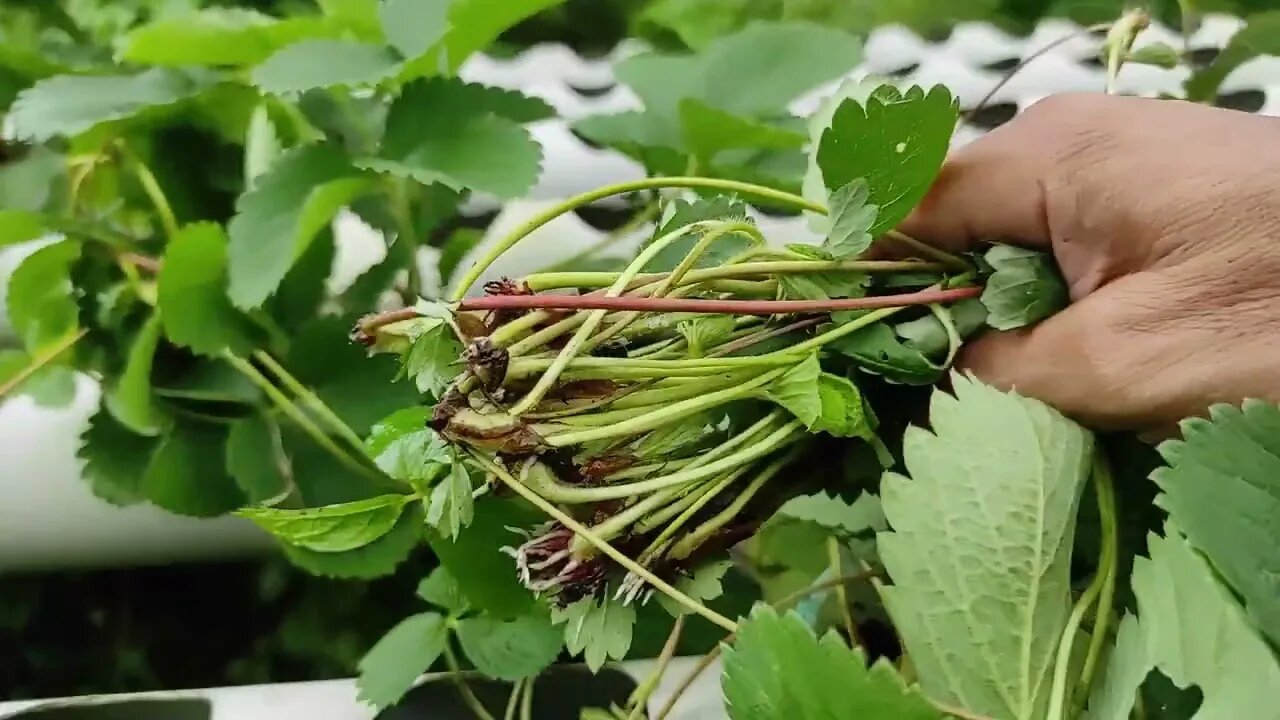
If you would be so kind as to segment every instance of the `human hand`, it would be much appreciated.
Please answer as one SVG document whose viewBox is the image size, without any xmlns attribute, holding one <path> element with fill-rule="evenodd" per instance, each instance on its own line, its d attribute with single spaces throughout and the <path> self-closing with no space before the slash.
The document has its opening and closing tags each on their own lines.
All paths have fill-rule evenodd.
<svg viewBox="0 0 1280 720">
<path fill-rule="evenodd" d="M 1256 398 L 1280 402 L 1280 120 L 1176 101 L 1077 94 L 1049 98 L 951 156 L 926 200 L 902 226 L 902 231 L 951 250 L 970 249 L 989 239 L 1052 250 L 1070 287 L 1071 306 L 1030 329 L 985 335 L 969 345 L 957 364 L 993 385 L 1041 399 L 1073 417 L 1100 428 L 1167 433 L 1181 418 L 1204 414 L 1210 404 Z"/>
</svg>

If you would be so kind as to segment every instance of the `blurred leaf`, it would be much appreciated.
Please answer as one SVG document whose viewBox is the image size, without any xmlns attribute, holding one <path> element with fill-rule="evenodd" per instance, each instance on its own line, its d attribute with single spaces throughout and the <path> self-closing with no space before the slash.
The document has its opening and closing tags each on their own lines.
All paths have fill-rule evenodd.
<svg viewBox="0 0 1280 720">
<path fill-rule="evenodd" d="M 270 172 L 260 178 L 253 189 L 245 193 L 237 203 L 237 214 L 229 223 L 229 295 L 234 305 L 246 309 L 258 307 L 274 292 L 293 264 L 307 249 L 319 231 L 329 223 L 341 207 L 368 188 L 370 179 L 353 167 L 339 151 L 328 145 L 310 145 L 294 151 L 279 159 Z"/>
<path fill-rule="evenodd" d="M 416 681 L 436 660 L 444 650 L 448 641 L 448 628 L 442 615 L 427 611 L 407 618 L 390 630 L 368 653 L 360 662 L 357 684 L 359 688 L 358 698 L 379 710 L 395 704 L 407 693 Z"/>
<path fill-rule="evenodd" d="M 221 226 L 213 223 L 200 223 L 186 226 L 169 242 L 158 278 L 157 295 L 159 311 L 166 335 L 175 344 L 187 347 L 197 354 L 216 355 L 225 350 L 241 355 L 252 349 L 254 329 L 247 318 L 234 307 L 227 296 L 227 238 Z"/>
<path fill-rule="evenodd" d="M 448 16 L 449 28 L 441 44 L 444 62 L 442 72 L 455 73 L 472 54 L 487 48 L 505 31 L 538 12 L 558 5 L 565 0 L 451 0 Z"/>
<path fill-rule="evenodd" d="M 477 246 L 484 237 L 483 231 L 472 228 L 459 228 L 450 235 L 443 245 L 438 263 L 438 270 L 441 286 L 447 288 L 458 266 L 471 250 Z"/>
<path fill-rule="evenodd" d="M 167 416 L 157 403 L 152 390 L 151 375 L 157 348 L 159 344 L 161 332 L 160 316 L 153 313 L 134 337 L 129 347 L 126 363 L 120 376 L 104 390 L 104 399 L 107 407 L 117 420 L 133 431 L 145 435 L 157 435 Z"/>
<path fill-rule="evenodd" d="M 1184 85 L 1188 100 L 1200 102 L 1213 102 L 1225 81 L 1236 68 L 1259 56 L 1280 54 L 1280 11 L 1259 12 L 1248 18 L 1247 24 L 1234 35 L 1220 54 L 1207 67 L 1192 73 Z"/>
<path fill-rule="evenodd" d="M 666 204 L 663 209 L 662 219 L 657 225 L 653 236 L 643 247 L 687 225 L 710 220 L 739 221 L 748 220 L 745 205 L 727 196 L 719 195 L 711 198 L 688 201 L 676 199 Z M 654 256 L 643 268 L 645 272 L 668 272 L 674 270 L 688 255 L 699 240 L 703 231 L 693 231 L 667 245 Z M 720 237 L 693 263 L 692 268 L 704 268 L 718 265 L 752 246 L 751 240 L 736 233 Z"/>
<path fill-rule="evenodd" d="M 278 326 L 290 333 L 297 333 L 320 314 L 328 295 L 328 284 L 337 254 L 336 239 L 332 225 L 323 225 L 301 255 L 296 258 L 274 293 L 263 306 Z"/>
<path fill-rule="evenodd" d="M 400 68 L 401 60 L 393 51 L 380 45 L 346 40 L 313 39 L 301 41 L 285 47 L 272 55 L 252 71 L 252 82 L 264 92 L 274 94 L 298 93 L 314 89 L 374 85 L 395 75 Z"/>
<path fill-rule="evenodd" d="M 116 420 L 104 407 L 100 407 L 89 419 L 87 427 L 80 435 L 80 443 L 76 455 L 84 464 L 83 475 L 94 495 L 115 505 L 129 505 L 145 500 L 143 482 L 151 458 L 159 443 L 158 439 L 139 435 L 130 431 Z"/>
<path fill-rule="evenodd" d="M 218 77 L 205 71 L 153 68 L 134 75 L 62 75 L 43 80 L 21 93 L 11 108 L 7 119 L 12 123 L 14 136 L 37 142 L 43 142 L 59 136 L 75 136 L 105 122 L 127 119 L 149 108 L 174 104 L 193 97 L 213 86 Z"/>
<path fill-rule="evenodd" d="M 281 467 L 288 462 L 284 455 L 278 427 L 260 413 L 236 421 L 230 425 L 227 447 L 226 466 L 227 470 L 247 497 L 249 504 L 258 505 L 280 498 L 290 492 L 291 484 L 286 467 Z"/>
<path fill-rule="evenodd" d="M 257 64 L 288 44 L 308 37 L 337 34 L 337 26 L 329 27 L 318 18 L 301 17 L 279 20 L 249 8 L 229 7 L 209 7 L 198 11 L 163 17 L 133 29 L 118 39 L 116 46 L 117 60 L 131 63 L 177 67 L 194 66 L 240 66 Z"/>
<path fill-rule="evenodd" d="M 48 408 L 64 408 L 74 400 L 76 392 L 76 376 L 72 369 L 63 365 L 47 364 L 31 373 L 26 379 L 11 389 L 5 397 L 13 397 L 19 395 L 27 396 L 38 406 Z M 0 386 L 31 367 L 33 360 L 27 353 L 17 350 L 0 350 Z"/>
<path fill-rule="evenodd" d="M 417 589 L 418 596 L 429 603 L 448 611 L 452 615 L 459 615 L 469 608 L 468 602 L 456 580 L 445 567 L 437 567 L 429 576 L 420 583 Z"/>
<path fill-rule="evenodd" d="M 36 212 L 47 209 L 52 210 L 51 206 L 58 200 L 66 180 L 67 170 L 64 157 L 43 147 L 32 148 L 26 156 L 18 160 L 10 160 L 0 163 L 0 207 Z"/>
<path fill-rule="evenodd" d="M 749 118 L 735 115 L 711 106 L 695 98 L 685 98 L 679 102 L 679 117 L 685 146 L 694 157 L 709 165 L 721 151 L 736 148 L 779 149 L 800 148 L 807 138 L 799 133 Z"/>
<path fill-rule="evenodd" d="M 820 492 L 815 494 L 794 497 L 782 505 L 774 517 L 815 524 L 837 535 L 845 537 L 864 534 L 870 531 L 886 530 L 887 526 L 878 496 L 867 493 L 862 494 L 852 503 L 848 503 L 839 497 Z"/>
<path fill-rule="evenodd" d="M 397 50 L 403 57 L 411 59 L 425 55 L 450 29 L 448 15 L 456 0 L 436 0 L 430 3 L 419 0 L 383 0 L 378 7 L 381 26 L 389 44 Z"/>
<path fill-rule="evenodd" d="M 523 615 L 509 620 L 501 620 L 484 616 L 465 618 L 458 623 L 456 632 L 463 651 L 479 671 L 488 677 L 513 682 L 524 678 L 535 677 L 554 662 L 563 646 L 563 631 L 554 625 L 544 611 L 536 614 Z"/>
<path fill-rule="evenodd" d="M 6 302 L 9 320 L 15 334 L 31 355 L 38 355 L 77 331 L 78 325 L 77 293 L 71 282 L 71 267 L 79 259 L 81 250 L 78 243 L 68 240 L 61 240 L 45 246 L 28 255 L 14 271 L 8 281 Z"/>
<path fill-rule="evenodd" d="M 246 497 L 225 469 L 227 434 L 225 427 L 207 423 L 184 421 L 174 426 L 161 440 L 147 466 L 141 482 L 141 488 L 146 498 L 157 506 L 176 514 L 197 517 L 212 517 L 225 514 L 243 505 Z"/>
<path fill-rule="evenodd" d="M 39 238 L 47 232 L 44 220 L 40 214 L 28 210 L 0 210 L 0 247 L 22 243 Z"/>
</svg>

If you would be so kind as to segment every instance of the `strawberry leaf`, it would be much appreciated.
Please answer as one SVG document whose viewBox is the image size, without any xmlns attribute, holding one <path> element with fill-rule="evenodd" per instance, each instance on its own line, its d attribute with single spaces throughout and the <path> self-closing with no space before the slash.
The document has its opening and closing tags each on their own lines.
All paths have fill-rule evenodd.
<svg viewBox="0 0 1280 720">
<path fill-rule="evenodd" d="M 631 645 L 636 616 L 634 607 L 610 596 L 600 597 L 586 597 L 563 608 L 552 608 L 552 622 L 564 625 L 564 645 L 572 656 L 582 655 L 585 662 L 592 672 L 597 672 L 609 659 L 622 660 L 626 655 Z"/>
<path fill-rule="evenodd" d="M 175 344 L 187 347 L 197 354 L 216 355 L 225 350 L 241 355 L 251 349 L 254 329 L 249 320 L 232 305 L 227 296 L 227 238 L 221 226 L 213 223 L 201 223 L 184 227 L 168 244 L 158 280 L 157 295 L 161 318 L 166 336 Z"/>
<path fill-rule="evenodd" d="M 554 662 L 563 647 L 563 632 L 553 624 L 544 611 L 505 620 L 484 616 L 467 617 L 458 623 L 456 633 L 464 653 L 480 672 L 491 678 L 510 681 L 536 676 Z"/>
<path fill-rule="evenodd" d="M 255 68 L 252 73 L 252 82 L 264 92 L 274 94 L 302 93 L 309 90 L 339 87 L 358 87 L 377 84 L 394 76 L 400 69 L 402 60 L 394 51 L 381 45 L 347 40 L 312 39 L 298 42 L 281 49 Z"/>
<path fill-rule="evenodd" d="M 300 17 L 280 20 L 248 8 L 224 7 L 209 7 L 197 11 L 162 17 L 132 29 L 116 42 L 116 55 L 118 60 L 136 64 L 179 67 L 198 66 L 241 66 L 257 64 L 290 43 L 317 35 L 338 35 L 337 23 L 325 23 L 318 18 Z"/>
<path fill-rule="evenodd" d="M 246 500 L 243 493 L 225 469 L 227 433 L 226 427 L 208 423 L 191 421 L 179 423 L 163 437 L 151 457 L 141 481 L 141 489 L 146 498 L 157 506 L 176 514 L 197 517 L 212 517 L 225 514 L 243 505 Z"/>
<path fill-rule="evenodd" d="M 80 245 L 70 240 L 62 240 L 42 247 L 26 257 L 9 278 L 6 297 L 7 312 L 14 333 L 30 354 L 37 355 L 77 331 L 78 325 L 77 294 L 71 282 L 71 269 L 80 256 Z"/>
<path fill-rule="evenodd" d="M 444 650 L 448 641 L 448 628 L 444 617 L 433 611 L 410 616 L 395 626 L 374 645 L 359 663 L 359 676 L 356 683 L 359 689 L 358 698 L 378 710 L 394 705 L 411 689 L 418 677 L 432 666 Z"/>
<path fill-rule="evenodd" d="M 984 256 L 984 260 L 995 270 L 989 278 L 981 296 L 982 303 L 987 309 L 987 324 L 998 330 L 1009 330 L 1033 324 L 1065 308 L 1069 301 L 1068 289 L 1050 254 L 1008 245 L 995 245 Z"/>
<path fill-rule="evenodd" d="M 88 425 L 80 437 L 80 444 L 76 455 L 84 464 L 83 475 L 94 495 L 114 505 L 123 506 L 134 504 L 145 499 L 142 484 L 149 462 L 159 443 L 159 439 L 133 433 L 116 419 L 102 406 L 89 419 Z"/>
<path fill-rule="evenodd" d="M 286 556 L 293 563 L 311 574 L 327 577 L 346 579 L 370 579 L 392 574 L 399 565 L 406 560 L 422 538 L 423 513 L 419 504 L 410 503 L 390 531 L 373 542 L 353 550 L 338 553 L 318 552 L 286 544 L 282 546 Z"/>
</svg>

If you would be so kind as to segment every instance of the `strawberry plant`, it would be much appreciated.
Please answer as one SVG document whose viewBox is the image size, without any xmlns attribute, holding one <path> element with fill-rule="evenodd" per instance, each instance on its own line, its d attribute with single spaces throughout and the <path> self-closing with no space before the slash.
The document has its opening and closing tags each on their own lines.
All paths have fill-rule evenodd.
<svg viewBox="0 0 1280 720">
<path fill-rule="evenodd" d="M 322 2 L 323 12 L 278 17 L 217 8 L 130 25 L 112 66 L 37 67 L 46 77 L 18 93 L 7 117 L 24 143 L 4 167 L 1 237 L 12 243 L 60 233 L 21 263 L 8 289 L 8 313 L 25 349 L 6 357 L 6 389 L 56 403 L 73 366 L 104 379 L 103 403 L 84 439 L 85 472 L 100 496 L 204 516 L 234 511 L 273 534 L 291 562 L 317 575 L 363 579 L 386 574 L 425 544 L 440 563 L 417 588 L 422 609 L 394 626 L 360 661 L 359 697 L 379 709 L 392 706 L 438 665 L 478 717 L 528 717 L 537 677 L 560 658 L 579 658 L 593 671 L 632 654 L 640 614 L 655 608 L 671 617 L 655 674 L 623 706 L 585 710 L 585 718 L 668 717 L 649 701 L 685 634 L 707 624 L 724 638 L 702 665 L 722 656 L 724 702 L 734 720 L 813 717 L 1005 719 L 1273 717 L 1280 676 L 1275 588 L 1276 407 L 1253 401 L 1184 423 L 1182 438 L 1162 445 L 1156 471 L 1044 404 L 950 370 L 961 345 L 978 333 L 1034 326 L 1068 302 L 1052 257 L 1003 244 L 962 256 L 941 251 L 897 230 L 936 179 L 960 113 L 949 90 L 847 81 L 808 119 L 786 112 L 796 96 L 845 74 L 858 61 L 855 37 L 807 22 L 752 24 L 693 53 L 641 53 L 616 69 L 644 108 L 581 120 L 574 129 L 641 162 L 651 177 L 574 196 L 479 249 L 449 224 L 468 193 L 516 198 L 537 179 L 540 151 L 525 129 L 551 109 L 518 93 L 463 83 L 451 73 L 505 26 L 550 3 Z M 628 197 L 654 232 L 630 257 L 608 241 L 563 266 L 480 282 L 495 261 L 563 214 L 609 197 Z M 348 206 L 390 238 L 384 259 L 341 292 L 327 286 L 335 249 L 327 224 Z M 1111 25 L 1104 56 L 1110 87 L 1124 62 L 1169 62 L 1170 50 L 1133 48 L 1146 16 L 1133 12 Z M 1203 99 L 1258 46 L 1264 15 L 1216 63 L 1192 76 L 1186 95 Z M 186 178 L 179 155 L 193 138 L 213 145 L 230 169 Z M 803 214 L 819 243 L 778 236 L 753 219 L 760 212 Z M 759 584 L 761 600 L 744 613 L 726 609 L 726 585 L 744 576 Z M 438 274 L 452 292 L 438 297 L 416 260 L 420 245 L 444 246 Z M 488 707 L 466 684 L 475 675 L 511 683 L 505 708 Z"/>
</svg>

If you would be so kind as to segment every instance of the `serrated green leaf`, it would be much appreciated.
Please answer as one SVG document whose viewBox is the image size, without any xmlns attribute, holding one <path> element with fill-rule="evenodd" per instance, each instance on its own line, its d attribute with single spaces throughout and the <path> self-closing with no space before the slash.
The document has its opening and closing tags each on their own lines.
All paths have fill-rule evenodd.
<svg viewBox="0 0 1280 720">
<path fill-rule="evenodd" d="M 847 537 L 864 534 L 870 531 L 880 531 L 888 529 L 879 497 L 865 492 L 851 504 L 838 497 L 819 492 L 815 494 L 795 497 L 783 504 L 775 513 L 775 517 L 815 524 L 837 535 Z"/>
<path fill-rule="evenodd" d="M 22 243 L 39 238 L 47 232 L 45 221 L 39 213 L 25 210 L 11 209 L 9 210 L 0 210 L 0 247 Z"/>
<path fill-rule="evenodd" d="M 409 504 L 393 528 L 387 534 L 367 545 L 347 552 L 337 553 L 322 553 L 290 545 L 282 545 L 282 549 L 290 561 L 307 572 L 320 576 L 344 579 L 370 579 L 392 574 L 399 565 L 406 560 L 422 538 L 423 513 L 419 504 Z"/>
<path fill-rule="evenodd" d="M 46 364 L 27 375 L 20 383 L 10 389 L 6 397 L 25 396 L 31 399 L 38 407 L 53 408 L 63 408 L 74 400 L 76 392 L 76 378 L 72 369 L 63 365 Z M 26 372 L 35 363 L 27 353 L 17 350 L 0 350 L 0 385 L 10 382 L 20 374 Z"/>
<path fill-rule="evenodd" d="M 680 577 L 674 584 L 676 588 L 694 600 L 705 603 L 721 596 L 724 590 L 722 580 L 733 563 L 729 560 L 722 560 L 703 564 L 688 574 Z M 688 608 L 664 594 L 657 594 L 655 597 L 665 610 L 673 616 L 691 613 Z"/>
<path fill-rule="evenodd" d="M 301 509 L 287 509 L 256 507 L 240 509 L 236 514 L 251 520 L 284 542 L 299 547 L 320 553 L 341 553 L 365 546 L 385 535 L 396 525 L 406 505 L 415 498 L 407 495 L 390 494 L 343 504 Z"/>
<path fill-rule="evenodd" d="M 1211 408 L 1209 419 L 1190 419 L 1182 422 L 1182 438 L 1165 442 L 1158 449 L 1168 466 L 1156 470 L 1151 477 L 1163 491 L 1155 502 L 1167 511 L 1193 545 L 1207 557 L 1217 571 L 1242 598 L 1251 619 L 1274 644 L 1280 642 L 1280 506 L 1280 408 L 1265 402 L 1250 399 L 1240 407 L 1218 405 Z"/>
<path fill-rule="evenodd" d="M 450 327 L 442 321 L 436 319 L 414 342 L 405 361 L 405 372 L 412 379 L 420 392 L 439 398 L 457 375 L 459 359 L 463 349 L 461 344 L 454 335 Z"/>
<path fill-rule="evenodd" d="M 819 376 L 817 384 L 820 404 L 819 416 L 807 427 L 814 432 L 825 432 L 838 437 L 864 437 L 869 435 L 871 431 L 861 394 L 855 384 L 847 378 L 824 372 Z"/>
<path fill-rule="evenodd" d="M 307 249 L 321 229 L 326 226 L 343 206 L 368 188 L 371 179 L 352 166 L 338 149 L 326 145 L 309 145 L 294 151 L 279 159 L 269 173 L 259 178 L 254 188 L 242 195 L 236 206 L 237 213 L 229 223 L 229 296 L 236 306 L 246 309 L 257 308 L 275 291 L 294 263 Z"/>
<path fill-rule="evenodd" d="M 94 495 L 114 505 L 124 506 L 134 504 L 145 499 L 142 482 L 152 455 L 159 444 L 159 439 L 139 435 L 130 431 L 116 420 L 104 407 L 100 407 L 89 419 L 87 427 L 81 434 L 76 456 L 83 462 L 83 475 Z"/>
<path fill-rule="evenodd" d="M 328 26 L 318 18 L 299 17 L 280 20 L 248 8 L 226 7 L 210 7 L 196 11 L 159 18 L 131 30 L 116 42 L 116 55 L 118 60 L 136 64 L 181 67 L 192 66 L 245 66 L 261 62 L 286 45 L 307 37 L 337 34 L 337 26 Z"/>
<path fill-rule="evenodd" d="M 829 203 L 830 193 L 824 180 L 823 173 L 818 161 L 818 150 L 822 136 L 831 125 L 835 112 L 847 99 L 865 105 L 871 94 L 885 85 L 882 81 L 873 77 L 858 79 L 846 78 L 807 120 L 809 136 L 806 172 L 802 182 L 802 194 L 806 199 L 819 204 Z M 831 230 L 831 216 L 807 212 L 809 228 L 816 233 L 825 235 Z"/>
<path fill-rule="evenodd" d="M 424 2 L 420 0 L 383 0 L 379 5 L 378 10 L 381 26 L 389 44 L 405 58 L 417 58 L 425 54 L 444 37 L 449 28 L 448 15 L 455 0 L 440 0 L 433 2 Z"/>
<path fill-rule="evenodd" d="M 77 294 L 70 277 L 71 269 L 80 256 L 80 244 L 69 240 L 61 240 L 45 246 L 26 257 L 10 276 L 7 288 L 6 303 L 9 320 L 15 334 L 30 354 L 38 355 L 75 332 L 78 326 Z"/>
<path fill-rule="evenodd" d="M 1259 636 L 1227 590 L 1216 582 L 1212 569 L 1170 521 L 1165 536 L 1149 535 L 1149 558 L 1135 557 L 1131 583 L 1139 606 L 1136 625 L 1131 616 L 1125 619 L 1105 676 L 1092 695 L 1087 720 L 1127 720 L 1139 686 L 1151 668 L 1157 668 L 1179 688 L 1198 687 L 1204 697 L 1194 720 L 1232 720 L 1236 718 L 1277 718 L 1275 698 L 1280 696 L 1280 665 L 1264 640 Z"/>
<path fill-rule="evenodd" d="M 706 351 L 724 342 L 732 334 L 736 327 L 735 317 L 728 315 L 708 315 L 681 322 L 677 328 L 680 333 L 686 340 L 689 356 L 697 358 L 703 357 Z"/>
<path fill-rule="evenodd" d="M 256 414 L 236 421 L 230 425 L 227 446 L 226 469 L 247 497 L 249 503 L 254 505 L 265 504 L 287 495 L 292 490 L 286 467 L 281 466 L 287 463 L 278 427 L 264 415 Z"/>
<path fill-rule="evenodd" d="M 1094 441 L 1090 433 L 1041 402 L 991 388 L 965 375 L 952 375 L 955 396 L 935 390 L 930 407 L 931 432 L 913 426 L 904 434 L 903 455 L 910 478 L 888 472 L 881 483 L 881 504 L 892 531 L 878 534 L 878 551 L 893 584 L 882 588 L 883 601 L 916 667 L 923 691 L 933 700 L 989 717 L 1031 718 L 1044 716 L 1054 658 L 1071 606 L 1070 563 L 1079 496 L 1089 473 Z"/>
<path fill-rule="evenodd" d="M 531 527 L 545 517 L 537 510 L 520 501 L 483 497 L 475 503 L 475 514 L 471 523 L 454 539 L 445 538 L 432 531 L 428 536 L 430 545 L 443 567 L 447 568 L 473 607 L 493 617 L 509 618 L 524 614 L 534 602 L 532 594 L 519 580 L 513 569 L 510 556 L 503 552 L 504 546 L 518 544 L 519 537 L 511 528 Z"/>
<path fill-rule="evenodd" d="M 420 675 L 430 668 L 444 650 L 448 639 L 448 628 L 444 617 L 433 611 L 410 616 L 395 626 L 374 645 L 359 663 L 358 699 L 380 710 L 395 704 L 409 691 Z"/>
<path fill-rule="evenodd" d="M 857 718 L 893 720 L 940 720 L 943 716 L 913 687 L 908 687 L 887 659 L 879 659 L 870 668 L 861 650 L 849 648 L 832 632 L 819 639 L 795 612 L 781 615 L 767 605 L 757 605 L 746 620 L 740 623 L 734 642 L 724 650 L 722 684 L 728 715 L 733 720 L 788 720 L 792 718 Z"/>
<path fill-rule="evenodd" d="M 936 86 L 927 93 L 915 86 L 903 96 L 891 89 L 874 91 L 863 105 L 852 99 L 845 100 L 833 114 L 830 126 L 823 134 L 817 150 L 817 161 L 827 188 L 834 191 L 859 178 L 865 178 L 869 188 L 868 203 L 878 208 L 877 218 L 867 232 L 874 237 L 897 226 L 924 197 L 938 173 L 947 154 L 958 117 L 958 105 L 946 87 Z"/>
<path fill-rule="evenodd" d="M 417 586 L 417 594 L 424 600 L 447 611 L 452 615 L 460 615 L 469 608 L 469 603 L 457 581 L 444 566 L 437 568 Z"/>
<path fill-rule="evenodd" d="M 1233 36 L 1226 46 L 1208 66 L 1192 74 L 1184 84 L 1188 100 L 1200 102 L 1210 102 L 1215 99 L 1222 85 L 1232 72 L 1249 61 L 1259 56 L 1280 54 L 1280 11 L 1259 12 L 1249 17 L 1246 25 Z"/>
<path fill-rule="evenodd" d="M 746 205 L 730 197 L 722 195 L 694 201 L 675 200 L 664 206 L 663 219 L 658 224 L 653 236 L 644 246 L 687 225 L 710 220 L 737 221 L 747 221 Z M 740 234 L 736 233 L 719 237 L 694 263 L 691 268 L 705 268 L 719 265 L 750 247 L 752 242 Z M 644 267 L 644 272 L 670 272 L 680 265 L 700 239 L 700 233 L 690 233 L 666 246 Z"/>
<path fill-rule="evenodd" d="M 799 148 L 805 143 L 805 135 L 747 117 L 738 116 L 709 105 L 695 98 L 685 98 L 679 102 L 678 110 L 684 145 L 692 156 L 711 166 L 721 151 L 738 148 L 765 149 L 784 149 Z"/>
<path fill-rule="evenodd" d="M 832 193 L 828 202 L 830 227 L 821 247 L 835 259 L 855 258 L 870 248 L 873 240 L 870 231 L 877 219 L 878 207 L 868 204 L 870 189 L 865 178 L 856 178 Z"/>
<path fill-rule="evenodd" d="M 431 411 L 421 406 L 401 410 L 374 424 L 366 441 L 366 452 L 378 468 L 391 477 L 419 488 L 426 487 L 447 471 L 453 460 L 448 444 L 426 425 Z"/>
<path fill-rule="evenodd" d="M 112 386 L 106 389 L 104 395 L 106 406 L 117 419 L 134 432 L 145 435 L 157 435 L 166 416 L 156 401 L 151 384 L 151 374 L 161 333 L 160 316 L 153 313 L 131 341 L 124 370 Z"/>
<path fill-rule="evenodd" d="M 595 673 L 611 658 L 616 661 L 624 659 L 630 647 L 636 618 L 635 608 L 610 596 L 601 598 L 591 597 L 584 598 L 565 607 L 552 609 L 552 622 L 563 625 L 565 647 L 572 656 L 582 655 L 587 666 Z"/>
<path fill-rule="evenodd" d="M 465 654 L 480 672 L 489 677 L 512 682 L 537 675 L 553 663 L 563 646 L 563 633 L 543 612 L 505 620 L 482 616 L 466 618 L 459 622 L 456 629 L 458 639 Z"/>
<path fill-rule="evenodd" d="M 854 360 L 860 370 L 882 376 L 891 382 L 909 385 L 931 385 L 943 376 L 945 369 L 933 362 L 920 350 L 905 344 L 888 324 L 875 323 L 829 343 L 828 348 Z"/>
<path fill-rule="evenodd" d="M 764 388 L 764 394 L 766 398 L 780 405 L 801 420 L 808 427 L 817 422 L 823 413 L 823 406 L 819 388 L 819 378 L 822 372 L 817 353 L 812 353 L 804 360 L 798 363 L 784 374 Z"/>
<path fill-rule="evenodd" d="M 433 489 L 427 501 L 426 522 L 443 536 L 455 540 L 464 528 L 470 524 L 474 516 L 474 505 L 470 475 L 463 462 L 455 461 L 449 468 L 448 472 Z"/>
<path fill-rule="evenodd" d="M 225 470 L 227 431 L 225 427 L 202 422 L 184 422 L 176 425 L 161 438 L 159 445 L 151 456 L 141 481 L 142 494 L 152 503 L 175 514 L 197 517 L 211 517 L 222 515 L 242 506 L 246 500 L 244 494 Z"/>
<path fill-rule="evenodd" d="M 416 82 L 406 87 L 390 108 L 379 157 L 362 160 L 359 164 L 372 170 L 412 179 L 423 184 L 441 183 L 456 190 L 471 189 L 506 198 L 520 197 L 537 181 L 542 159 L 541 148 L 518 122 L 540 113 L 544 105 L 507 91 L 491 90 L 449 78 L 434 78 Z"/>
<path fill-rule="evenodd" d="M 199 223 L 184 227 L 168 244 L 158 279 L 157 293 L 159 312 L 166 336 L 175 344 L 187 347 L 197 354 L 216 355 L 226 350 L 241 355 L 252 348 L 254 329 L 250 321 L 233 306 L 227 296 L 227 238 L 221 226 L 213 223 Z"/>
<path fill-rule="evenodd" d="M 273 54 L 252 71 L 252 82 L 264 92 L 274 94 L 302 93 L 309 90 L 339 87 L 357 87 L 377 84 L 394 76 L 400 69 L 402 60 L 396 53 L 382 45 L 346 40 L 315 39 L 301 41 L 287 46 Z"/>
<path fill-rule="evenodd" d="M 542 10 L 561 4 L 565 0 L 452 0 L 448 14 L 449 28 L 440 45 L 444 60 L 436 71 L 454 74 L 471 55 L 488 47 L 505 31 Z"/>
<path fill-rule="evenodd" d="M 1067 306 L 1069 299 L 1068 289 L 1051 255 L 1047 253 L 1008 245 L 995 245 L 984 255 L 984 259 L 994 269 L 980 297 L 988 312 L 987 324 L 998 330 L 1010 330 L 1036 323 Z"/>
<path fill-rule="evenodd" d="M 8 118 L 17 137 L 40 143 L 59 136 L 74 136 L 89 130 L 102 123 L 127 119 L 151 108 L 170 105 L 192 98 L 213 86 L 218 80 L 217 76 L 201 70 L 180 70 L 168 68 L 153 68 L 134 75 L 62 75 L 43 80 L 20 93 L 10 109 Z"/>
</svg>

